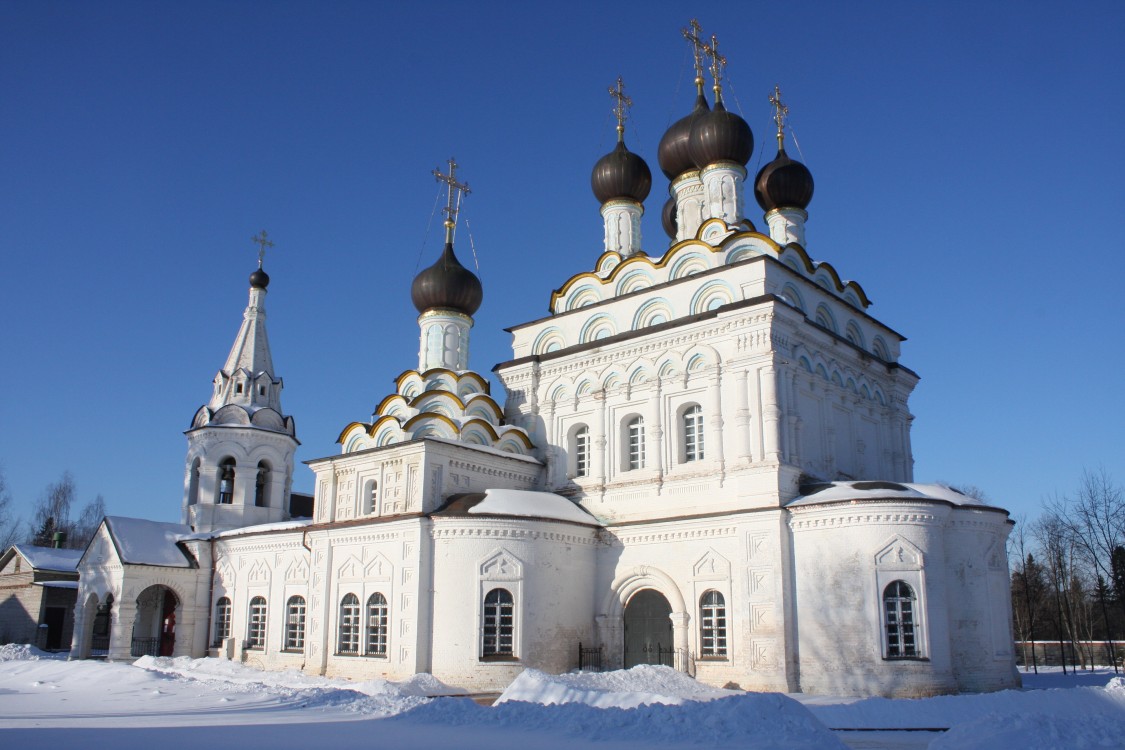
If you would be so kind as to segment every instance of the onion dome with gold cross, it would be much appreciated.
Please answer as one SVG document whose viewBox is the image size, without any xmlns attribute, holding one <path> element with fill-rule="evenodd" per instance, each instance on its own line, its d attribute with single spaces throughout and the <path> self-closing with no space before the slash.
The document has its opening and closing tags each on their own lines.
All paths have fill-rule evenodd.
<svg viewBox="0 0 1125 750">
<path fill-rule="evenodd" d="M 711 43 L 703 48 L 712 61 L 710 68 L 714 82 L 715 105 L 710 111 L 702 114 L 692 122 L 688 144 L 688 152 L 695 167 L 699 169 L 718 163 L 733 163 L 745 167 L 753 153 L 753 135 L 749 126 L 742 117 L 726 109 L 722 97 L 721 79 L 726 60 L 718 51 L 718 41 L 712 34 Z"/>
<path fill-rule="evenodd" d="M 648 197 L 652 183 L 651 172 L 646 162 L 626 147 L 624 140 L 624 123 L 631 100 L 624 94 L 623 81 L 619 76 L 615 86 L 608 89 L 615 100 L 614 113 L 617 119 L 617 142 L 615 148 L 596 162 L 591 175 L 591 186 L 594 194 L 601 205 L 613 200 L 626 200 L 641 204 Z"/>
<path fill-rule="evenodd" d="M 710 108 L 703 94 L 703 80 L 700 76 L 696 79 L 697 95 L 693 109 L 689 114 L 672 124 L 665 132 L 658 145 L 658 162 L 662 171 L 669 180 L 674 180 L 685 172 L 697 169 L 690 153 L 689 142 L 693 126 L 697 120 L 710 112 Z"/>
<path fill-rule="evenodd" d="M 775 86 L 775 91 L 769 100 L 775 107 L 774 119 L 777 124 L 778 153 L 774 160 L 764 166 L 757 174 L 754 184 L 755 198 L 763 210 L 768 212 L 778 208 L 795 208 L 803 210 L 807 208 L 813 195 L 814 187 L 813 177 L 805 165 L 788 157 L 784 147 L 784 123 L 788 109 L 781 101 L 779 88 Z"/>
</svg>

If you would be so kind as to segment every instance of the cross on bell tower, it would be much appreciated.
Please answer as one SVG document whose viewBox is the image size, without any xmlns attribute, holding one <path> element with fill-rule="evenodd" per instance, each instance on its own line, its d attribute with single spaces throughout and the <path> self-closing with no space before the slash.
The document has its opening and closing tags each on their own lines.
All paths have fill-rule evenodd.
<svg viewBox="0 0 1125 750">
<path fill-rule="evenodd" d="M 683 37 L 688 40 L 692 47 L 696 77 L 695 82 L 698 94 L 702 95 L 703 91 L 704 79 L 703 56 L 706 45 L 702 37 L 702 29 L 697 19 L 692 18 L 688 27 L 682 29 Z"/>
<path fill-rule="evenodd" d="M 609 87 L 608 92 L 614 100 L 613 112 L 617 120 L 617 126 L 618 142 L 624 141 L 624 123 L 628 115 L 628 111 L 632 105 L 632 100 L 624 93 L 623 78 L 618 76 L 615 86 Z"/>
<path fill-rule="evenodd" d="M 716 101 L 721 100 L 721 82 L 723 71 L 727 63 L 727 59 L 718 50 L 719 44 L 716 36 L 712 33 L 710 43 L 703 45 L 702 50 L 710 59 L 711 63 L 709 69 L 714 81 L 713 89 L 715 93 Z"/>
<path fill-rule="evenodd" d="M 251 241 L 259 246 L 258 253 L 258 258 L 259 268 L 262 268 L 265 253 L 267 248 L 273 248 L 276 244 L 267 238 L 267 232 L 263 229 L 258 235 L 251 238 Z"/>
<path fill-rule="evenodd" d="M 458 165 L 452 156 L 447 162 L 449 167 L 449 174 L 444 174 L 438 169 L 433 169 L 432 173 L 438 182 L 446 183 L 448 189 L 447 198 L 447 205 L 442 209 L 446 217 L 444 224 L 446 231 L 445 242 L 451 245 L 453 241 L 453 234 L 460 205 L 463 197 L 471 192 L 467 182 L 463 183 L 456 181 L 456 170 Z"/>
</svg>

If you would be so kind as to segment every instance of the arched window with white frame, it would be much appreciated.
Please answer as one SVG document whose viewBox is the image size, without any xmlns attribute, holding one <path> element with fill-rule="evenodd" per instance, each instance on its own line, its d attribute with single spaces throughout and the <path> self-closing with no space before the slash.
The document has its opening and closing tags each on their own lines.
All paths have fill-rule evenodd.
<svg viewBox="0 0 1125 750">
<path fill-rule="evenodd" d="M 888 659 L 903 658 L 916 658 L 920 656 L 918 647 L 916 609 L 917 599 L 913 590 L 905 581 L 897 580 L 892 582 L 884 589 L 883 596 L 884 619 L 886 640 L 886 653 Z"/>
<path fill-rule="evenodd" d="M 230 599 L 224 596 L 218 599 L 215 606 L 214 625 L 214 634 L 213 643 L 215 647 L 221 646 L 223 641 L 231 635 L 232 604 Z"/>
<path fill-rule="evenodd" d="M 284 647 L 284 651 L 298 652 L 303 651 L 305 638 L 306 601 L 303 596 L 291 596 L 288 601 L 286 607 L 286 617 Z"/>
<path fill-rule="evenodd" d="M 725 599 L 719 591 L 713 589 L 705 592 L 700 599 L 700 653 L 703 658 L 725 658 L 727 654 L 727 625 Z"/>
<path fill-rule="evenodd" d="M 696 403 L 683 410 L 681 417 L 682 437 L 682 454 L 684 463 L 704 459 L 704 425 L 702 407 Z"/>
<path fill-rule="evenodd" d="M 511 592 L 502 588 L 496 588 L 487 593 L 483 601 L 481 653 L 483 658 L 494 657 L 514 657 L 514 642 L 515 631 L 514 602 Z"/>
<path fill-rule="evenodd" d="M 341 601 L 339 614 L 337 654 L 350 656 L 359 655 L 360 635 L 360 606 L 358 597 L 350 592 Z"/>
<path fill-rule="evenodd" d="M 265 648 L 267 627 L 268 606 L 265 597 L 256 596 L 249 602 L 246 648 L 250 650 L 261 650 Z"/>
<path fill-rule="evenodd" d="M 366 608 L 366 656 L 387 656 L 388 650 L 389 610 L 387 600 L 383 594 L 376 592 L 369 597 Z"/>
</svg>

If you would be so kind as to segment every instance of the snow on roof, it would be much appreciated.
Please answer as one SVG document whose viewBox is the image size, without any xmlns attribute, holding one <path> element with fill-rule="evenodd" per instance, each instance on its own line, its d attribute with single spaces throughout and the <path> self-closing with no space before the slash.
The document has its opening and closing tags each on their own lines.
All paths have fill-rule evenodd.
<svg viewBox="0 0 1125 750">
<path fill-rule="evenodd" d="M 426 436 L 425 439 L 461 447 L 466 447 L 473 450 L 485 452 L 504 457 L 518 460 L 530 463 L 539 464 L 542 463 L 533 456 L 510 453 L 494 447 L 467 443 L 457 440 L 442 438 L 434 436 Z"/>
<path fill-rule="evenodd" d="M 47 588 L 70 589 L 78 589 L 78 583 L 77 579 L 72 581 L 50 581 L 38 582 L 35 584 Z"/>
<path fill-rule="evenodd" d="M 192 567 L 189 559 L 177 544 L 178 541 L 192 534 L 192 529 L 186 525 L 112 516 L 106 516 L 106 523 L 123 563 L 185 568 Z"/>
<path fill-rule="evenodd" d="M 313 519 L 312 518 L 301 519 L 263 524 L 228 530 L 212 534 L 203 535 L 203 538 L 211 537 L 216 538 L 223 538 L 263 532 L 279 531 L 300 529 L 313 524 Z"/>
<path fill-rule="evenodd" d="M 82 550 L 61 549 L 21 544 L 14 546 L 18 553 L 25 558 L 34 569 L 64 572 L 74 572 L 82 554 Z"/>
<path fill-rule="evenodd" d="M 944 485 L 938 484 L 899 483 L 883 481 L 857 481 L 853 482 L 833 482 L 815 486 L 813 490 L 789 502 L 786 507 L 805 506 L 829 503 L 863 500 L 903 500 L 940 501 L 949 503 L 955 506 L 971 506 L 987 508 L 995 507 Z"/>
<path fill-rule="evenodd" d="M 596 520 L 572 501 L 555 493 L 519 490 L 497 489 L 487 489 L 483 500 L 468 509 L 469 514 L 489 514 L 551 519 L 586 524 L 597 524 Z"/>
</svg>

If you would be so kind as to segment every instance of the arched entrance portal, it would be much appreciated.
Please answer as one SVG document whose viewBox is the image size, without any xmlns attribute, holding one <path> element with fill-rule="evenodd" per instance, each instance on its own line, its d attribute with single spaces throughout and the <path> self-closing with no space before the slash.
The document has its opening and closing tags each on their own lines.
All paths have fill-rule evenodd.
<svg viewBox="0 0 1125 750">
<path fill-rule="evenodd" d="M 646 588 L 636 592 L 627 602 L 624 612 L 624 667 L 628 668 L 641 664 L 659 664 L 674 667 L 674 648 L 673 625 L 671 618 L 672 608 L 667 599 L 658 591 Z"/>
<path fill-rule="evenodd" d="M 136 657 L 145 655 L 156 656 L 172 656 L 175 648 L 176 611 L 179 602 L 174 592 L 165 586 L 155 585 L 147 588 L 138 595 L 136 617 L 133 628 L 131 654 Z"/>
</svg>

